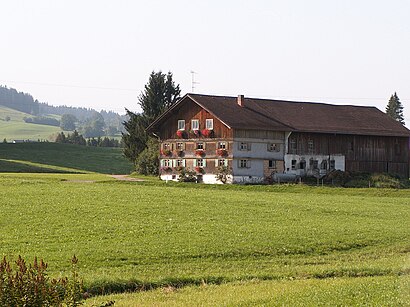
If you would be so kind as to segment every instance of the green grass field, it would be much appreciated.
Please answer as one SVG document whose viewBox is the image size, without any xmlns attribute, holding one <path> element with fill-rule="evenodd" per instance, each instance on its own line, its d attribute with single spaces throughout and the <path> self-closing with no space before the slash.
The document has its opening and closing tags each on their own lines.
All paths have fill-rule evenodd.
<svg viewBox="0 0 410 307">
<path fill-rule="evenodd" d="M 87 299 L 87 304 L 101 304 L 113 298 L 118 306 L 155 305 L 328 305 L 406 305 L 408 301 L 410 262 L 410 190 L 348 189 L 298 186 L 219 186 L 167 183 L 151 179 L 141 182 L 119 182 L 102 174 L 0 174 L 0 252 L 11 259 L 20 254 L 28 259 L 38 256 L 48 261 L 50 275 L 57 276 L 67 273 L 71 256 L 75 253 L 80 260 L 80 274 L 91 293 L 153 289 L 151 291 Z"/>
<path fill-rule="evenodd" d="M 82 146 L 69 144 L 49 143 L 20 143 L 16 144 L 6 143 L 8 144 L 0 143 L 0 172 L 34 172 L 41 173 L 90 172 L 94 172 L 108 174 L 127 174 L 131 172 L 132 168 L 132 164 L 122 156 L 122 152 L 120 148 L 109 148 Z"/>
<path fill-rule="evenodd" d="M 16 139 L 19 140 L 31 140 L 35 141 L 39 140 L 50 140 L 50 137 L 55 134 L 61 132 L 61 128 L 52 126 L 36 124 L 26 123 L 23 120 L 24 117 L 31 117 L 32 115 L 28 114 L 15 110 L 2 106 L 0 106 L 0 142 L 5 139 L 10 142 Z M 7 116 L 10 117 L 10 121 L 5 120 Z"/>
</svg>

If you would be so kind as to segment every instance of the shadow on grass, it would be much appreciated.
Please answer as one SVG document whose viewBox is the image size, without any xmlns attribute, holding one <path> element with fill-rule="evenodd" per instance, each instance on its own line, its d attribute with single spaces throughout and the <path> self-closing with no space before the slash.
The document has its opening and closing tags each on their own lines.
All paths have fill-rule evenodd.
<svg viewBox="0 0 410 307">
<path fill-rule="evenodd" d="M 352 269 L 326 270 L 322 272 L 318 272 L 308 275 L 304 274 L 301 276 L 277 276 L 273 275 L 243 276 L 239 278 L 231 278 L 219 276 L 211 276 L 199 278 L 167 278 L 159 281 L 145 282 L 139 280 L 115 281 L 102 280 L 91 283 L 85 287 L 89 296 L 105 295 L 117 293 L 134 292 L 148 291 L 160 288 L 171 287 L 177 289 L 190 286 L 211 285 L 219 285 L 231 282 L 235 282 L 257 280 L 261 281 L 278 280 L 283 280 L 287 279 L 291 280 L 298 279 L 321 279 L 341 277 L 347 277 L 354 278 L 363 277 L 386 276 L 393 275 L 397 276 L 402 275 L 407 275 L 409 272 L 399 271 L 398 272 L 387 269 L 370 268 L 358 269 Z"/>
<path fill-rule="evenodd" d="M 0 172 L 15 173 L 60 173 L 77 174 L 81 174 L 84 172 L 72 170 L 68 170 L 57 168 L 49 167 L 45 165 L 39 165 L 27 162 L 22 161 L 8 160 L 0 159 Z"/>
</svg>

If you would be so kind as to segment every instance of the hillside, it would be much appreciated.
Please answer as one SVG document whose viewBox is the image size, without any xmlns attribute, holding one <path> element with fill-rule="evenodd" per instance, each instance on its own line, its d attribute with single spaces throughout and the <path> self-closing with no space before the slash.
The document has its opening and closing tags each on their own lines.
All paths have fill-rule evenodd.
<svg viewBox="0 0 410 307">
<path fill-rule="evenodd" d="M 126 174 L 131 172 L 132 168 L 132 164 L 123 157 L 121 149 L 117 148 L 107 148 L 54 143 L 22 143 L 16 144 L 6 143 L 8 144 L 0 143 L 0 172 L 35 172 L 40 173 L 44 172 L 51 173 L 63 173 L 94 172 L 106 174 Z"/>
<path fill-rule="evenodd" d="M 50 140 L 52 135 L 61 131 L 60 127 L 46 125 L 27 123 L 22 120 L 26 117 L 31 117 L 32 115 L 6 107 L 0 105 L 0 141 L 4 141 L 2 140 L 5 139 L 10 142 L 15 139 L 22 140 L 30 140 L 34 141 L 41 140 Z M 53 117 L 58 119 L 57 116 L 53 116 Z M 7 117 L 9 120 L 7 121 Z"/>
</svg>

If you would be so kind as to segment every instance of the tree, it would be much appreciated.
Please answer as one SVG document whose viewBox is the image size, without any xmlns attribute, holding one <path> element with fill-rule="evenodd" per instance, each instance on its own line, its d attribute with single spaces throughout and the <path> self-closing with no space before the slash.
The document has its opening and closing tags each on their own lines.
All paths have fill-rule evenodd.
<svg viewBox="0 0 410 307">
<path fill-rule="evenodd" d="M 132 162 L 136 162 L 137 157 L 148 147 L 148 142 L 149 138 L 145 130 L 155 119 L 180 98 L 180 90 L 179 85 L 175 85 L 172 73 L 165 74 L 160 71 L 156 73 L 153 71 L 150 76 L 148 82 L 145 86 L 143 91 L 138 98 L 138 103 L 142 110 L 142 114 L 136 114 L 126 109 L 128 120 L 124 122 L 125 133 L 122 134 L 123 150 L 124 155 Z"/>
<path fill-rule="evenodd" d="M 144 175 L 159 175 L 159 161 L 158 157 L 159 143 L 156 138 L 149 137 L 146 146 L 147 146 L 138 156 L 135 162 L 137 172 Z"/>
<path fill-rule="evenodd" d="M 78 121 L 77 119 L 74 115 L 70 114 L 63 114 L 60 121 L 60 126 L 62 130 L 68 131 L 72 131 L 76 129 L 76 125 L 74 124 Z"/>
<path fill-rule="evenodd" d="M 390 97 L 387 107 L 386 105 L 386 114 L 390 116 L 392 118 L 404 125 L 403 107 L 396 92 Z"/>
</svg>

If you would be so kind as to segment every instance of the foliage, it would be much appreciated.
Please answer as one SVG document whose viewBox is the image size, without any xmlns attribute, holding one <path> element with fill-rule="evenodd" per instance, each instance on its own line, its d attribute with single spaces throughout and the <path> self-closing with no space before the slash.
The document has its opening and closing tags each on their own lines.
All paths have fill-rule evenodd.
<svg viewBox="0 0 410 307">
<path fill-rule="evenodd" d="M 36 124 L 47 125 L 59 127 L 60 125 L 60 121 L 54 118 L 43 116 L 37 116 L 33 117 L 26 117 L 22 119 L 27 123 L 34 124 Z"/>
<path fill-rule="evenodd" d="M 103 136 L 106 133 L 104 132 L 105 122 L 103 116 L 99 113 L 98 112 L 94 112 L 93 116 L 91 118 L 87 119 L 85 123 L 81 129 L 83 135 L 87 138 Z"/>
<path fill-rule="evenodd" d="M 229 178 L 232 174 L 232 170 L 230 167 L 226 166 L 218 166 L 216 170 L 216 179 L 224 184 L 227 183 Z"/>
<path fill-rule="evenodd" d="M 62 306 L 64 302 L 64 306 L 79 306 L 82 299 L 82 284 L 78 276 L 77 264 L 78 260 L 75 256 L 72 259 L 72 279 L 66 277 L 58 279 L 50 279 L 46 272 L 48 266 L 43 260 L 37 261 L 36 256 L 32 265 L 27 266 L 25 261 L 20 255 L 16 262 L 16 271 L 14 272 L 13 267 L 5 256 L 0 263 L 0 306 Z"/>
<path fill-rule="evenodd" d="M 78 120 L 74 115 L 70 114 L 64 114 L 61 116 L 60 123 L 60 127 L 62 130 L 71 131 L 75 130 L 76 128 L 76 123 Z"/>
<path fill-rule="evenodd" d="M 39 113 L 39 108 L 38 101 L 34 100 L 32 96 L 26 93 L 21 92 L 17 92 L 17 90 L 13 88 L 8 88 L 5 86 L 0 86 L 0 105 L 2 105 L 10 108 L 16 110 L 30 114 L 35 115 Z"/>
<path fill-rule="evenodd" d="M 104 138 L 98 137 L 97 139 L 93 138 L 91 138 L 87 139 L 87 143 L 86 144 L 87 146 L 102 147 L 120 147 L 121 145 L 119 141 L 117 139 L 105 137 Z"/>
<path fill-rule="evenodd" d="M 124 123 L 125 130 L 126 132 L 122 134 L 122 139 L 124 146 L 124 154 L 129 160 L 138 164 L 138 160 L 143 158 L 145 164 L 148 160 L 146 155 L 139 157 L 140 154 L 148 147 L 147 143 L 149 138 L 145 130 L 155 119 L 180 98 L 180 92 L 179 85 L 174 84 L 172 73 L 170 72 L 166 75 L 160 71 L 156 73 L 153 71 L 150 76 L 148 82 L 145 86 L 144 91 L 140 94 L 138 103 L 142 110 L 142 114 L 136 114 L 128 110 L 126 110 L 129 120 Z M 153 169 L 154 165 L 150 165 L 149 169 Z M 150 174 L 158 174 L 158 171 Z M 147 170 L 147 167 L 142 168 Z"/>
<path fill-rule="evenodd" d="M 147 146 L 138 157 L 135 164 L 136 170 L 139 174 L 148 175 L 158 175 L 159 169 L 159 157 L 158 159 L 159 144 L 158 140 L 154 138 L 148 138 Z"/>
<path fill-rule="evenodd" d="M 124 122 L 125 133 L 122 133 L 122 142 L 124 145 L 123 149 L 123 153 L 126 158 L 133 163 L 135 163 L 137 156 L 146 148 L 146 144 L 148 140 L 148 137 L 145 131 L 146 125 L 147 127 L 147 122 L 143 115 L 134 113 L 126 109 L 127 117 L 128 115 L 129 120 Z"/>
<path fill-rule="evenodd" d="M 399 99 L 396 92 L 390 97 L 387 107 L 386 105 L 386 114 L 390 116 L 392 118 L 404 125 L 404 121 L 403 108 L 402 104 Z"/>
<path fill-rule="evenodd" d="M 71 135 L 69 132 L 67 136 L 65 136 L 64 132 L 57 134 L 55 141 L 57 143 L 71 144 L 80 145 L 86 145 L 86 141 L 84 137 L 75 130 L 74 131 Z"/>
<path fill-rule="evenodd" d="M 197 182 L 197 172 L 184 167 L 181 167 L 178 173 L 178 181 L 181 182 Z"/>
</svg>

